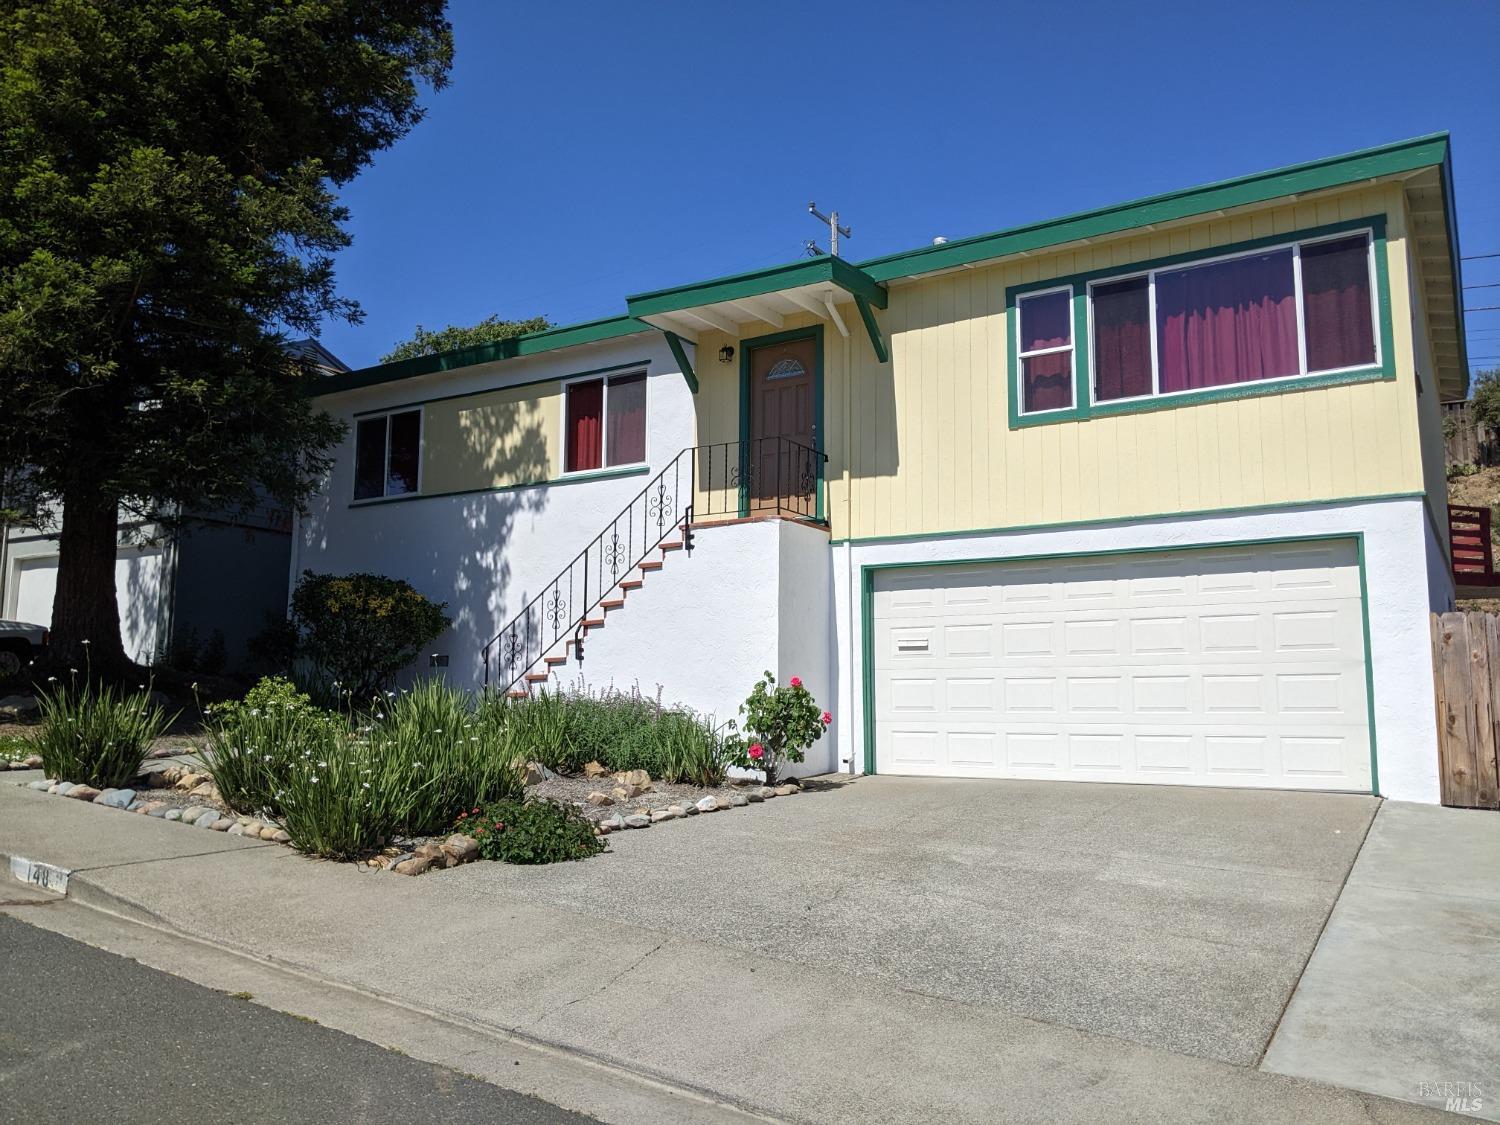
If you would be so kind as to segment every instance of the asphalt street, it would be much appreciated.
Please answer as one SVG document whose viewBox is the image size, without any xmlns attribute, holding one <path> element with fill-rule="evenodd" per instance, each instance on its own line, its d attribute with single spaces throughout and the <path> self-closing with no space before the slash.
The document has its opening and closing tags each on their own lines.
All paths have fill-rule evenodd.
<svg viewBox="0 0 1500 1125">
<path fill-rule="evenodd" d="M 352 1123 L 483 1122 L 501 1125 L 586 1125 L 593 1120 L 526 1095 L 506 1090 L 237 997 L 212 990 L 0 915 L 0 1122 L 29 1125 L 217 1120 L 299 1123 Z"/>
</svg>

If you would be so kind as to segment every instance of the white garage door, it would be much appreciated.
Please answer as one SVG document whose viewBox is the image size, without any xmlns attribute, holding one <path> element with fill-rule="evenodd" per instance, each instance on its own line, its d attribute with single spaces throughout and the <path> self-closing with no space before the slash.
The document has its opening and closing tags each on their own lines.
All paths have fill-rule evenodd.
<svg viewBox="0 0 1500 1125">
<path fill-rule="evenodd" d="M 122 642 L 127 656 L 147 664 L 154 657 L 161 608 L 163 552 L 155 548 L 120 548 L 115 567 L 116 594 L 121 623 Z M 19 559 L 14 573 L 17 584 L 15 619 L 50 627 L 57 580 L 58 558 L 54 555 Z"/>
<path fill-rule="evenodd" d="M 873 631 L 877 773 L 1370 791 L 1371 777 L 1360 578 L 1354 542 L 1334 541 L 879 571 L 873 586 Z"/>
</svg>

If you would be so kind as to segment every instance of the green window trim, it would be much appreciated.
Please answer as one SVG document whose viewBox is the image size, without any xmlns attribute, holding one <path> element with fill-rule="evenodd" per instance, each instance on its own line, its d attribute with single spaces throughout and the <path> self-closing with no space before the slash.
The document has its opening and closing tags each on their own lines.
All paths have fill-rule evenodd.
<svg viewBox="0 0 1500 1125">
<path fill-rule="evenodd" d="M 1346 384 L 1395 380 L 1396 370 L 1386 237 L 1386 216 L 1381 214 L 1353 220 L 1013 286 L 1006 290 L 1007 408 L 1010 429 L 1087 420 L 1096 417 L 1161 410 Z M 1124 278 L 1150 271 L 1363 230 L 1370 231 L 1373 247 L 1379 352 L 1378 363 L 1350 370 L 1300 375 L 1113 402 L 1093 403 L 1089 284 Z M 1018 300 L 1030 294 L 1066 288 L 1072 289 L 1073 314 L 1074 401 L 1071 407 L 1027 414 L 1021 411 Z"/>
<path fill-rule="evenodd" d="M 373 497 L 348 503 L 348 508 L 367 508 L 414 501 L 484 494 L 500 494 L 518 491 L 600 481 L 615 478 L 642 475 L 652 471 L 652 465 L 643 463 L 626 466 L 578 472 L 530 482 L 437 492 L 416 492 L 383 497 Z"/>
</svg>

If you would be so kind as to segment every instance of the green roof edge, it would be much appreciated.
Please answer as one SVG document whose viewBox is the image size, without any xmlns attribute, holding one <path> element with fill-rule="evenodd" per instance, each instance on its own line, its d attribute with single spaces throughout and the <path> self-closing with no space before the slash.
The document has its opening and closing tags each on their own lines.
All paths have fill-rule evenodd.
<svg viewBox="0 0 1500 1125">
<path fill-rule="evenodd" d="M 1445 163 L 1450 137 L 1446 131 L 1148 197 L 1123 203 L 863 261 L 857 267 L 877 281 L 940 270 L 1152 224 L 1321 189 Z"/>
<path fill-rule="evenodd" d="M 326 378 L 318 384 L 317 396 L 333 394 L 399 380 L 492 362 L 521 358 L 563 348 L 656 330 L 650 325 L 627 315 L 606 318 L 534 332 L 491 343 L 468 346 L 439 353 L 381 364 Z"/>
</svg>

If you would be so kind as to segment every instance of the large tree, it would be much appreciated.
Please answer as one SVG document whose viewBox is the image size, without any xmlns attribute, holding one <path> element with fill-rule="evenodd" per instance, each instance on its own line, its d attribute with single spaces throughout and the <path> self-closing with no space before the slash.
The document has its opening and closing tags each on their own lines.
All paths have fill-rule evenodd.
<svg viewBox="0 0 1500 1125">
<path fill-rule="evenodd" d="M 332 255 L 350 242 L 335 191 L 421 119 L 420 89 L 443 87 L 451 64 L 453 36 L 440 0 L 0 0 L 0 423 L 0 459 L 25 471 L 5 502 L 26 518 L 62 507 L 60 557 L 52 625 L 54 659 L 76 663 L 87 640 L 96 671 L 125 670 L 113 581 L 118 510 L 149 516 L 250 506 L 263 491 L 285 503 L 301 504 L 325 469 L 341 427 L 310 406 L 306 392 L 316 375 L 282 350 L 288 336 L 313 333 L 326 318 L 359 319 L 359 309 L 335 290 Z"/>
<path fill-rule="evenodd" d="M 451 325 L 439 330 L 428 330 L 418 323 L 411 338 L 399 343 L 382 358 L 382 362 L 391 362 L 444 352 L 458 348 L 494 342 L 533 332 L 545 330 L 553 326 L 547 318 L 541 316 L 523 320 L 506 320 L 493 313 L 476 324 L 468 326 Z"/>
</svg>

